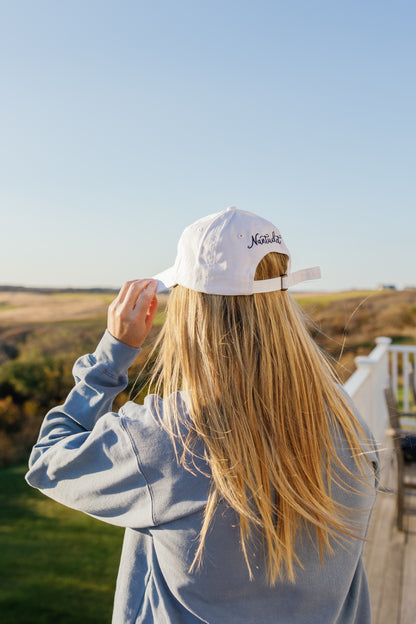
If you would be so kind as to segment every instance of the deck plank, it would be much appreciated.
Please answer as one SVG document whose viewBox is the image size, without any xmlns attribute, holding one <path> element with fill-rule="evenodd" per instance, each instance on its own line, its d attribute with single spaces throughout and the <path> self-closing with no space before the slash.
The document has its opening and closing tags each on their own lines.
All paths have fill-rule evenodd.
<svg viewBox="0 0 416 624">
<path fill-rule="evenodd" d="M 405 541 L 404 534 L 394 530 L 395 514 L 395 503 L 391 493 L 381 492 L 378 497 L 374 511 L 364 557 L 370 588 L 370 593 L 373 617 L 373 624 L 400 624 L 401 588 L 401 571 L 403 567 L 403 562 Z M 370 545 L 372 550 L 367 550 Z"/>
<path fill-rule="evenodd" d="M 367 543 L 365 547 L 364 558 L 370 589 L 370 593 L 373 617 L 373 624 L 416 624 L 416 494 L 412 492 L 406 497 L 407 511 L 405 515 L 404 532 L 399 532 L 396 527 L 395 472 L 395 468 L 390 449 L 384 453 L 380 489 L 374 509 L 370 525 Z"/>
<path fill-rule="evenodd" d="M 401 617 L 400 624 L 414 624 L 416 621 L 416 601 L 415 597 L 416 589 L 416 495 L 413 493 L 406 497 L 406 504 L 409 510 L 405 518 L 406 540 L 406 545 L 404 565 L 402 598 L 401 609 Z"/>
</svg>

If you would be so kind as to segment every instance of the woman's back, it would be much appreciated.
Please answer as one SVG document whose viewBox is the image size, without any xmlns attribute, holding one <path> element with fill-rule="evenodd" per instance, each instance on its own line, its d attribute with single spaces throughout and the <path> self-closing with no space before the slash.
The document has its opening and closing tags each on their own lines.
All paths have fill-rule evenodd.
<svg viewBox="0 0 416 624">
<path fill-rule="evenodd" d="M 155 424 L 155 415 L 163 412 L 163 402 L 155 397 L 148 397 L 143 408 L 129 402 L 122 410 L 124 421 L 136 443 L 151 492 L 152 510 L 155 526 L 146 531 L 127 530 L 119 576 L 119 591 L 115 605 L 115 622 L 129 621 L 126 614 L 135 611 L 139 622 L 195 623 L 202 621 L 221 624 L 236 622 L 286 624 L 342 624 L 365 623 L 371 622 L 368 589 L 362 558 L 368 524 L 374 497 L 366 486 L 360 486 L 352 476 L 344 489 L 334 483 L 331 496 L 340 504 L 354 510 L 354 531 L 359 539 L 348 539 L 334 546 L 333 555 L 325 557 L 325 565 L 321 565 L 318 545 L 304 525 L 298 532 L 296 551 L 300 564 L 295 567 L 296 581 L 279 580 L 272 586 L 268 583 L 261 535 L 253 536 L 247 549 L 252 572 L 251 581 L 241 547 L 238 517 L 224 500 L 219 502 L 205 540 L 202 565 L 190 575 L 189 570 L 195 556 L 210 484 L 209 467 L 202 459 L 197 462 L 197 470 L 193 474 L 178 463 L 169 436 L 163 428 Z M 356 468 L 345 439 L 343 444 L 337 443 L 337 451 L 342 462 L 356 475 Z M 377 454 L 374 448 L 369 450 L 370 465 L 377 469 Z M 146 586 L 137 582 L 143 575 L 143 565 L 146 565 Z M 205 450 L 198 443 L 194 453 L 202 458 Z M 179 401 L 180 409 L 184 412 L 185 402 Z"/>
</svg>

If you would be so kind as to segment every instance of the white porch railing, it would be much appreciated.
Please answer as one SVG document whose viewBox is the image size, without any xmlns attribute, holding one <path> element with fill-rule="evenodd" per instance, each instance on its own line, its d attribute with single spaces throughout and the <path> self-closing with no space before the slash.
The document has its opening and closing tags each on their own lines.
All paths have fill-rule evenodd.
<svg viewBox="0 0 416 624">
<path fill-rule="evenodd" d="M 392 345 L 389 350 L 391 354 L 391 377 L 393 390 L 397 399 L 401 398 L 403 402 L 403 412 L 409 412 L 410 405 L 409 398 L 409 373 L 411 370 L 416 383 L 416 346 L 404 345 Z M 400 386 L 399 381 L 400 374 L 402 377 L 403 394 L 400 395 L 399 390 Z"/>
<path fill-rule="evenodd" d="M 409 412 L 410 403 L 409 398 L 409 382 L 408 371 L 412 369 L 416 379 L 416 346 L 400 345 L 391 345 L 391 338 L 379 337 L 376 341 L 376 346 L 369 356 L 362 356 L 355 358 L 357 369 L 343 386 L 353 400 L 357 408 L 373 432 L 378 442 L 383 444 L 388 426 L 388 415 L 384 395 L 384 388 L 388 382 L 390 375 L 392 385 L 396 398 L 403 400 L 403 411 Z"/>
<path fill-rule="evenodd" d="M 369 356 L 360 356 L 355 359 L 357 369 L 344 385 L 344 389 L 352 399 L 358 410 L 371 429 L 378 443 L 383 445 L 388 424 L 388 415 L 384 395 L 384 389 L 389 379 L 389 349 L 392 339 L 380 336 L 376 341 L 376 346 Z"/>
</svg>

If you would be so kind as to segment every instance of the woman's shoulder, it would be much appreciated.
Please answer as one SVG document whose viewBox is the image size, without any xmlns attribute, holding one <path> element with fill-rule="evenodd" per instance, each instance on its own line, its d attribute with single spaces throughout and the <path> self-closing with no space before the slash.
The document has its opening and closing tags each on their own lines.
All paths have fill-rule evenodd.
<svg viewBox="0 0 416 624">
<path fill-rule="evenodd" d="M 168 422 L 170 417 L 174 412 L 178 414 L 181 421 L 191 423 L 187 403 L 187 399 L 185 393 L 178 391 L 165 398 L 155 394 L 150 394 L 146 396 L 142 404 L 136 402 L 131 400 L 125 403 L 119 412 L 128 422 L 136 422 L 139 418 L 141 422 L 148 420 L 155 422 L 160 426 Z"/>
<path fill-rule="evenodd" d="M 151 444 L 161 452 L 165 451 L 169 457 L 174 445 L 181 453 L 182 441 L 186 439 L 192 427 L 192 423 L 187 406 L 187 400 L 184 392 L 175 392 L 165 399 L 155 394 L 150 394 L 146 396 L 142 404 L 130 401 L 123 405 L 119 412 L 121 423 L 135 443 L 147 446 Z"/>
</svg>

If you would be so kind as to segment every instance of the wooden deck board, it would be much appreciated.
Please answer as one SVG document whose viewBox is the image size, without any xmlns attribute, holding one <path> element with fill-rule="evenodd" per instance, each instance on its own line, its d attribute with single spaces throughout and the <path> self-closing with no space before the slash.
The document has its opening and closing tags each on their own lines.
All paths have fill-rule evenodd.
<svg viewBox="0 0 416 624">
<path fill-rule="evenodd" d="M 415 624 L 416 620 L 416 600 L 415 596 L 416 590 L 416 499 L 415 492 L 408 496 L 406 502 L 410 512 L 405 516 L 406 539 L 403 580 L 402 598 L 401 609 L 401 617 L 400 624 Z"/>
<path fill-rule="evenodd" d="M 392 450 L 385 451 L 379 492 L 371 520 L 367 543 L 365 547 L 364 557 L 370 588 L 373 619 L 373 624 L 415 624 L 416 620 L 416 497 L 415 492 L 411 492 L 406 498 L 406 502 L 409 513 L 405 514 L 404 532 L 399 532 L 396 527 L 395 474 L 395 466 L 392 460 Z M 416 476 L 416 463 L 414 468 Z"/>
</svg>

